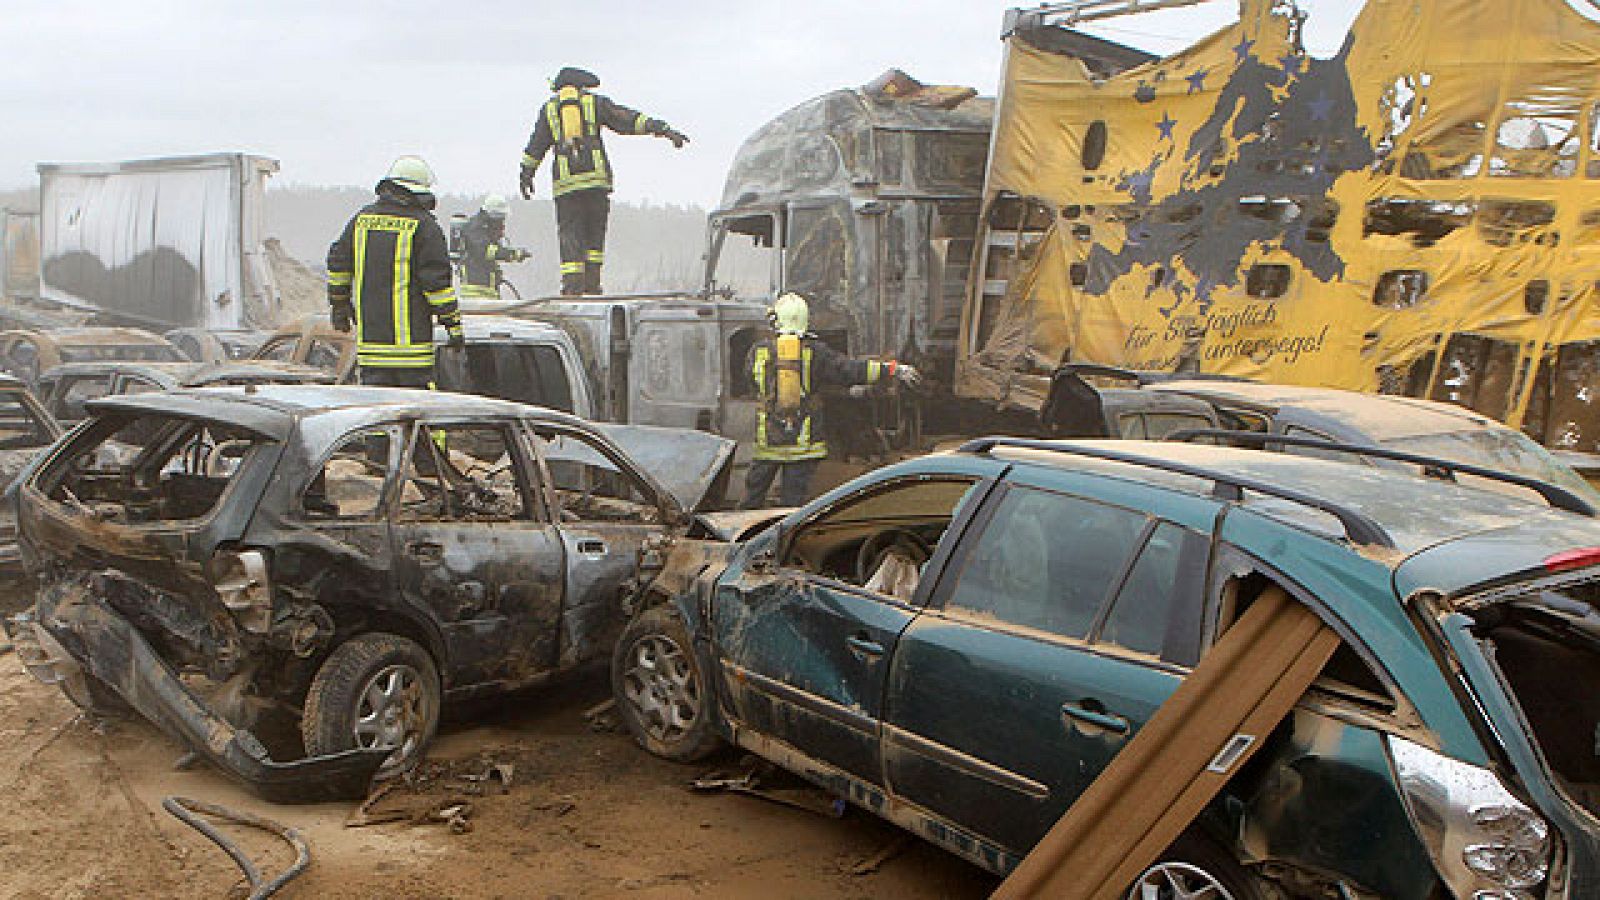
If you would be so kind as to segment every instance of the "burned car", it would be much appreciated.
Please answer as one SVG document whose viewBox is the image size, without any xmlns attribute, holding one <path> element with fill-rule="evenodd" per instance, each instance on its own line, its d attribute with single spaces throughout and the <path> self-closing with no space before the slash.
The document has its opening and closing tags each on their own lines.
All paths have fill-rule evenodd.
<svg viewBox="0 0 1600 900">
<path fill-rule="evenodd" d="M 1548 483 L 1518 497 L 1388 469 L 1251 449 L 1178 443 L 982 438 L 954 451 L 901 462 L 848 482 L 763 530 L 716 549 L 683 541 L 617 646 L 611 674 L 620 716 L 644 749 L 683 762 L 733 743 L 1000 875 L 1012 871 L 1173 702 L 1204 671 L 1210 693 L 1184 692 L 1182 729 L 1155 732 L 1180 754 L 1212 723 L 1219 693 L 1265 703 L 1258 668 L 1280 631 L 1234 657 L 1210 655 L 1268 595 L 1286 601 L 1331 638 L 1293 689 L 1279 691 L 1286 715 L 1196 754 L 1213 788 L 1185 813 L 1182 837 L 1116 890 L 1128 897 L 1349 898 L 1416 900 L 1600 896 L 1600 702 L 1591 686 L 1600 675 L 1600 522 L 1583 498 Z M 1152 764 L 1130 793 L 1171 810 L 1195 784 Z"/>
<path fill-rule="evenodd" d="M 59 439 L 63 432 L 61 425 L 41 404 L 25 384 L 13 378 L 0 375 L 0 490 L 7 490 L 44 450 Z M 13 504 L 0 504 L 0 615 L 17 609 L 13 591 L 24 573 L 16 540 L 16 528 Z"/>
<path fill-rule="evenodd" d="M 157 362 L 182 362 L 186 358 L 178 348 L 161 336 L 142 329 L 122 327 L 73 327 L 44 330 L 36 329 L 17 329 L 0 332 L 0 369 L 31 385 L 43 371 L 63 363 L 114 360 Z"/>
<path fill-rule="evenodd" d="M 57 420 L 70 425 L 87 416 L 86 402 L 105 396 L 167 391 L 190 387 L 255 384 L 332 384 L 333 377 L 321 369 L 292 363 L 258 360 L 244 360 L 235 362 L 209 363 L 168 363 L 117 361 L 65 363 L 45 371 L 38 379 L 36 395 Z"/>
<path fill-rule="evenodd" d="M 31 672 L 86 707 L 126 704 L 272 801 L 360 796 L 375 773 L 399 772 L 421 758 L 447 702 L 527 686 L 607 654 L 625 622 L 623 599 L 660 564 L 658 543 L 689 525 L 689 511 L 723 486 L 732 442 L 696 431 L 594 425 L 565 414 L 481 397 L 383 388 L 269 386 L 203 389 L 92 400 L 91 418 L 51 453 L 19 488 L 19 526 L 25 557 L 39 584 L 35 608 L 7 623 L 19 656 Z M 632 459 L 669 459 L 656 478 Z"/>
</svg>

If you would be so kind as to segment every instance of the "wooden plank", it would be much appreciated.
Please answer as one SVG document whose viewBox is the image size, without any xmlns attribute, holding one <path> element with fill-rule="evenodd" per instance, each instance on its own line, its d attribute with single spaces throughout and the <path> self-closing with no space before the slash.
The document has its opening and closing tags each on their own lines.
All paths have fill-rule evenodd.
<svg viewBox="0 0 1600 900">
<path fill-rule="evenodd" d="M 1205 655 L 1190 675 L 995 892 L 997 900 L 1047 896 L 1107 900 L 1121 897 L 1136 877 L 1176 840 L 1290 711 L 1321 672 L 1339 644 L 1339 637 L 1313 612 L 1274 585 L 1263 593 Z"/>
</svg>

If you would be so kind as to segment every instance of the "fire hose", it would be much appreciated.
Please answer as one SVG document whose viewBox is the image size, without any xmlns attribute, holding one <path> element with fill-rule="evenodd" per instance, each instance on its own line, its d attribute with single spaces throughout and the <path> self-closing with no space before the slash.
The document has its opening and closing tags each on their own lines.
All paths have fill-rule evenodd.
<svg viewBox="0 0 1600 900">
<path fill-rule="evenodd" d="M 249 900 L 263 900 L 270 897 L 307 869 L 311 860 L 309 846 L 296 830 L 272 821 L 217 805 L 170 795 L 161 802 L 166 811 L 199 832 L 226 852 L 244 874 L 250 886 Z M 211 823 L 199 817 L 204 815 L 272 833 L 295 849 L 296 859 L 287 869 L 269 881 L 265 881 L 256 866 L 237 844 L 224 835 Z"/>
</svg>

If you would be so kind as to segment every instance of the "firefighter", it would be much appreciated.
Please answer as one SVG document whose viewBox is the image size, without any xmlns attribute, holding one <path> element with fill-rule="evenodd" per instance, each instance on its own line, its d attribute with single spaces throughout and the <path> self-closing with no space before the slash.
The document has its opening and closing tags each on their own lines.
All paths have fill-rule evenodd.
<svg viewBox="0 0 1600 900">
<path fill-rule="evenodd" d="M 461 300 L 498 300 L 502 277 L 501 262 L 521 262 L 529 257 L 529 252 L 507 245 L 504 238 L 509 205 L 505 197 L 491 193 L 484 198 L 477 213 L 469 219 L 461 229 L 461 245 L 457 271 L 460 284 L 459 294 Z"/>
<path fill-rule="evenodd" d="M 330 247 L 327 258 L 327 285 L 333 327 L 343 332 L 356 331 L 360 382 L 367 385 L 432 388 L 434 378 L 433 319 L 445 327 L 452 347 L 465 344 L 455 295 L 446 237 L 432 213 L 434 174 L 425 161 L 415 156 L 399 157 L 375 188 L 377 199 L 357 213 Z"/>
<path fill-rule="evenodd" d="M 752 349 L 750 369 L 760 403 L 753 460 L 747 476 L 744 510 L 762 507 L 772 482 L 781 475 L 780 505 L 799 506 L 808 498 L 810 481 L 820 461 L 828 455 L 828 448 L 819 429 L 819 411 L 815 391 L 824 387 L 850 387 L 853 394 L 886 378 L 914 388 L 922 380 L 915 367 L 894 361 L 854 359 L 840 353 L 810 334 L 808 302 L 797 293 L 786 293 L 777 299 L 769 313 L 775 335 Z"/>
<path fill-rule="evenodd" d="M 534 175 L 546 152 L 553 149 L 552 174 L 561 264 L 561 294 L 600 294 L 605 237 L 613 183 L 611 167 L 601 136 L 601 127 L 626 135 L 649 134 L 669 140 L 678 149 L 690 140 L 664 122 L 639 113 L 591 91 L 601 84 L 595 75 L 582 69 L 564 67 L 550 84 L 554 94 L 542 107 L 522 158 L 519 181 L 523 198 L 532 198 Z"/>
</svg>

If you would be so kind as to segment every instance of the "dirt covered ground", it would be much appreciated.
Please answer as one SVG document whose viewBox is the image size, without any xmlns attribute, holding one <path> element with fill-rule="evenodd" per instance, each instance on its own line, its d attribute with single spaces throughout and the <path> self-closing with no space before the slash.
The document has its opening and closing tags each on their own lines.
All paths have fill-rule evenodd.
<svg viewBox="0 0 1600 900">
<path fill-rule="evenodd" d="M 256 800 L 212 770 L 174 770 L 181 748 L 140 720 L 95 723 L 80 717 L 63 696 L 26 676 L 12 654 L 0 657 L 0 894 L 2 898 L 125 897 L 219 898 L 237 895 L 241 879 L 221 851 L 161 809 L 162 798 L 175 794 L 253 812 L 299 829 L 311 843 L 313 866 L 278 896 L 293 898 L 834 897 L 981 897 L 996 884 L 978 869 L 857 810 L 838 820 L 743 795 L 692 793 L 686 784 L 709 768 L 738 768 L 736 754 L 687 768 L 648 757 L 621 732 L 592 730 L 582 713 L 607 697 L 605 678 L 594 673 L 476 710 L 470 719 L 446 724 L 434 751 L 436 778 L 417 791 L 397 791 L 374 804 L 374 811 L 411 817 L 364 827 L 347 827 L 355 804 L 279 807 Z M 266 871 L 277 871 L 292 858 L 275 840 L 228 827 Z M 465 799 L 471 830 L 456 834 L 444 821 L 413 821 Z M 473 781 L 493 764 L 510 765 L 511 788 L 503 793 L 498 780 Z M 851 870 L 877 855 L 889 855 L 874 871 L 859 875 Z"/>
</svg>

